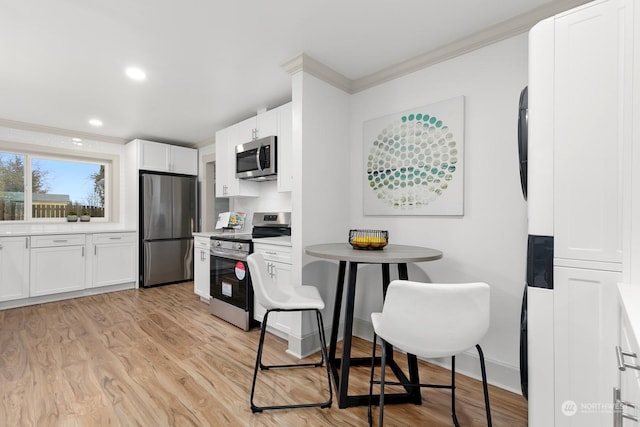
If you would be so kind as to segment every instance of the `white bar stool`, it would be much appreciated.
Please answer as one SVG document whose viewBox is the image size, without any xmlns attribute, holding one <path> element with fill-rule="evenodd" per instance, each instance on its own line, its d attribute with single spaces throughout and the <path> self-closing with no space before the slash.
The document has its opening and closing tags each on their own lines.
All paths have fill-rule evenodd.
<svg viewBox="0 0 640 427">
<path fill-rule="evenodd" d="M 247 258 L 253 286 L 255 300 L 267 309 L 263 318 L 253 377 L 250 399 L 251 409 L 254 413 L 266 410 L 316 407 L 327 408 L 331 407 L 333 394 L 330 375 L 330 369 L 326 352 L 326 344 L 323 320 L 320 310 L 324 309 L 324 302 L 316 288 L 312 286 L 299 286 L 289 290 L 279 288 L 273 278 L 268 274 L 266 262 L 261 254 L 253 253 Z M 311 311 L 315 312 L 318 326 L 322 358 L 320 362 L 314 363 L 271 365 L 264 365 L 261 360 L 268 317 L 271 312 L 291 312 L 294 311 Z M 287 405 L 259 406 L 254 405 L 254 395 L 258 371 L 263 370 L 283 368 L 321 367 L 326 366 L 329 391 L 329 397 L 327 401 L 316 403 L 308 403 Z"/>
<path fill-rule="evenodd" d="M 408 385 L 395 382 L 385 382 L 386 344 L 422 358 L 452 357 L 451 384 L 407 384 L 416 387 L 449 388 L 452 393 L 452 418 L 455 426 L 459 426 L 455 408 L 455 355 L 463 352 L 475 346 L 479 355 L 481 368 L 487 420 L 488 425 L 492 426 L 485 365 L 483 352 L 478 343 L 488 331 L 490 316 L 490 289 L 488 284 L 479 282 L 475 283 L 445 284 L 413 282 L 406 280 L 394 280 L 389 286 L 381 313 L 372 313 L 371 317 L 375 334 L 373 342 L 373 361 L 375 357 L 376 345 L 375 335 L 382 340 L 382 353 L 380 381 L 374 381 L 374 364 L 372 363 L 369 394 L 368 422 L 372 425 L 371 407 L 372 403 L 373 384 L 380 384 L 379 417 L 379 425 L 383 426 L 384 398 L 384 385 Z"/>
</svg>

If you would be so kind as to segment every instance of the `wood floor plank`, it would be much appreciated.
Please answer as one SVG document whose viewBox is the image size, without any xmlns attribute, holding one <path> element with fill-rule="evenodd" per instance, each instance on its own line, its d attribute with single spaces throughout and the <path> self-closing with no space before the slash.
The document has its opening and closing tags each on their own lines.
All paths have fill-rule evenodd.
<svg viewBox="0 0 640 427">
<path fill-rule="evenodd" d="M 210 314 L 206 305 L 193 294 L 193 283 L 118 292 L 0 311 L 0 426 L 305 426 L 365 426 L 366 407 L 338 409 L 335 399 L 332 408 L 274 411 L 253 415 L 248 404 L 259 333 L 257 329 L 245 332 Z M 328 392 L 324 369 L 306 369 L 261 371 L 256 390 L 256 404 L 274 404 L 324 400 Z M 385 407 L 385 422 L 391 426 L 451 426 L 450 393 L 445 390 L 422 390 L 422 405 L 389 405 Z M 457 412 L 462 426 L 486 426 L 481 383 L 458 374 Z M 524 427 L 527 423 L 526 402 L 521 396 L 490 386 L 494 426 Z M 286 342 L 268 333 L 264 354 L 264 363 L 295 363 L 300 361 L 286 352 Z M 420 377 L 429 382 L 447 382 L 449 370 L 420 361 Z M 367 393 L 369 368 L 354 368 L 350 383 L 350 393 Z M 368 356 L 371 350 L 369 342 L 354 338 L 353 355 Z M 407 366 L 403 355 L 396 355 L 402 366 Z M 304 361 L 319 360 L 318 353 Z"/>
</svg>

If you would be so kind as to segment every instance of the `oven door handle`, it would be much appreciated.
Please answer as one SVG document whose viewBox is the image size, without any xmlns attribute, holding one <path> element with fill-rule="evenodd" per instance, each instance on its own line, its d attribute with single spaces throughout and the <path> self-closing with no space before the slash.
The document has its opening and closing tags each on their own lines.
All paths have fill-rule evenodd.
<svg viewBox="0 0 640 427">
<path fill-rule="evenodd" d="M 221 258 L 231 259 L 239 261 L 246 261 L 247 259 L 248 254 L 242 253 L 225 252 L 215 251 L 211 250 L 210 253 L 211 256 Z"/>
</svg>

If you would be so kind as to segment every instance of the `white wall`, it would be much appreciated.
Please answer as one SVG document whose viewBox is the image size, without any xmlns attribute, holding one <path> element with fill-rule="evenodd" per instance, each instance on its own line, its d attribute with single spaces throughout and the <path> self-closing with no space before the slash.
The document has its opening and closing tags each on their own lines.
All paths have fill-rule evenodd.
<svg viewBox="0 0 640 427">
<path fill-rule="evenodd" d="M 370 89 L 352 96 L 351 127 L 350 223 L 353 228 L 389 229 L 391 243 L 427 246 L 443 250 L 443 260 L 412 266 L 409 271 L 410 278 L 418 280 L 429 279 L 434 282 L 487 281 L 491 286 L 491 327 L 482 345 L 489 364 L 488 373 L 490 381 L 519 392 L 519 329 L 521 300 L 524 288 L 527 227 L 525 202 L 520 189 L 517 146 L 517 113 L 520 90 L 527 84 L 527 35 L 523 34 Z M 460 217 L 431 216 L 364 216 L 362 205 L 363 156 L 362 125 L 367 120 L 452 98 L 460 95 L 465 96 L 465 134 L 464 215 Z M 367 324 L 370 312 L 379 310 L 382 302 L 380 293 L 367 291 L 367 282 L 380 283 L 379 269 L 363 268 L 360 272 L 355 316 Z"/>
<path fill-rule="evenodd" d="M 237 197 L 233 199 L 230 207 L 237 211 L 245 212 L 247 216 L 245 227 L 245 231 L 251 232 L 252 226 L 251 221 L 254 212 L 291 212 L 291 192 L 277 192 L 277 182 L 275 181 L 259 182 L 259 197 L 255 198 L 243 197 Z"/>
</svg>

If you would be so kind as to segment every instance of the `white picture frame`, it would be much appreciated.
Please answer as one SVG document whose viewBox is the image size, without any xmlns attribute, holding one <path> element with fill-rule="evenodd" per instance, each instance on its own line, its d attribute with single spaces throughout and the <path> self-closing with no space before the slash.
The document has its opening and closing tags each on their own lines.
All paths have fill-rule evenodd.
<svg viewBox="0 0 640 427">
<path fill-rule="evenodd" d="M 363 122 L 363 155 L 364 159 L 363 182 L 363 215 L 464 215 L 464 96 L 454 98 Z"/>
</svg>

